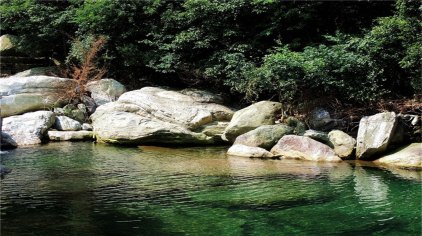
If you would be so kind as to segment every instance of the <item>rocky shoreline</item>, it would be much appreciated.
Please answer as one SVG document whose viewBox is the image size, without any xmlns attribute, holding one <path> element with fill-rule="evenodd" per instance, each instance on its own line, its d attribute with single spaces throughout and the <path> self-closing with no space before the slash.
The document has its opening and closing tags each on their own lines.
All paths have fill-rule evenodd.
<svg viewBox="0 0 422 236">
<path fill-rule="evenodd" d="M 283 104 L 270 101 L 261 101 L 237 111 L 225 105 L 223 97 L 206 91 L 192 89 L 176 90 L 154 87 L 145 87 L 139 90 L 127 91 L 123 85 L 112 79 L 107 79 L 91 82 L 86 87 L 90 94 L 78 104 L 68 104 L 65 95 L 66 91 L 75 88 L 75 82 L 70 79 L 39 75 L 28 72 L 0 79 L 2 130 L 2 148 L 11 148 L 38 144 L 48 141 L 62 141 L 95 140 L 99 142 L 127 145 L 199 145 L 233 144 L 226 153 L 230 155 L 259 158 L 286 159 L 295 159 L 313 161 L 339 162 L 343 160 L 359 160 L 372 161 L 380 165 L 389 165 L 405 168 L 422 169 L 422 145 L 419 137 L 414 137 L 406 131 L 403 115 L 388 111 L 370 116 L 361 117 L 357 137 L 352 137 L 341 130 L 336 129 L 335 120 L 331 119 L 328 112 L 320 108 L 315 109 L 315 115 L 308 125 L 293 117 L 284 117 L 280 120 Z M 420 116 L 414 116 L 410 122 L 413 127 L 420 127 Z"/>
</svg>

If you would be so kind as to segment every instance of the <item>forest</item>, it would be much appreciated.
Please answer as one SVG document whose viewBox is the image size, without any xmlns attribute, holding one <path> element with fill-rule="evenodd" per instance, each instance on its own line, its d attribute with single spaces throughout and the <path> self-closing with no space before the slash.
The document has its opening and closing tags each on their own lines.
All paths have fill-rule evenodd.
<svg viewBox="0 0 422 236">
<path fill-rule="evenodd" d="M 115 79 L 134 89 L 149 85 L 160 86 L 208 88 L 229 93 L 243 103 L 267 99 L 297 104 L 312 100 L 335 100 L 342 103 L 364 106 L 381 100 L 414 98 L 421 94 L 421 55 L 422 45 L 420 1 L 324 1 L 318 2 L 304 1 L 248 0 L 190 0 L 180 1 L 170 0 L 116 1 L 112 0 L 92 1 L 69 0 L 65 1 L 3 0 L 0 6 L 2 34 L 18 35 L 17 44 L 20 52 L 25 55 L 46 57 L 65 67 L 76 65 L 84 60 L 83 54 L 100 38 L 105 42 L 99 50 L 96 66 L 107 69 L 105 76 Z"/>
</svg>

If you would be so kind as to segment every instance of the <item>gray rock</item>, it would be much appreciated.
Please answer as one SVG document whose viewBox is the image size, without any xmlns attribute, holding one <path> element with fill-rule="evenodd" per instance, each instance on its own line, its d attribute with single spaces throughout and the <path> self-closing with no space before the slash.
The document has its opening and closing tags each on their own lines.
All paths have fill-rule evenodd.
<svg viewBox="0 0 422 236">
<path fill-rule="evenodd" d="M 81 124 L 77 121 L 65 116 L 57 116 L 55 122 L 54 126 L 57 130 L 62 131 L 74 131 L 81 130 Z"/>
<path fill-rule="evenodd" d="M 66 92 L 74 86 L 74 81 L 69 79 L 45 76 L 31 76 L 27 77 L 10 77 L 0 80 L 0 95 L 3 96 L 0 102 L 1 108 L 1 117 L 6 117 L 14 115 L 22 114 L 29 111 L 43 110 L 62 105 L 66 99 Z"/>
<path fill-rule="evenodd" d="M 328 111 L 322 108 L 316 108 L 316 109 L 312 111 L 310 116 L 309 123 L 312 129 L 313 129 L 321 131 L 327 131 L 331 130 L 337 126 L 340 122 L 335 119 L 333 119 Z"/>
<path fill-rule="evenodd" d="M 329 137 L 327 133 L 321 131 L 311 130 L 306 130 L 303 136 L 308 137 L 325 144 L 333 148 L 333 144 L 330 142 Z"/>
<path fill-rule="evenodd" d="M 344 132 L 339 130 L 333 130 L 328 134 L 329 140 L 330 143 L 334 146 L 334 150 L 335 152 L 340 158 L 345 159 L 350 158 L 352 155 L 356 144 L 356 140 L 355 139 Z"/>
<path fill-rule="evenodd" d="M 53 112 L 47 111 L 37 111 L 35 112 L 26 113 L 22 115 L 7 117 L 3 119 L 3 132 L 8 135 L 9 135 L 12 140 L 19 146 L 32 145 L 41 143 L 45 133 L 55 122 L 55 116 Z"/>
<path fill-rule="evenodd" d="M 83 104 L 79 104 L 76 106 L 72 104 L 67 104 L 69 105 L 64 106 L 62 112 L 63 110 L 63 115 L 64 115 L 80 122 L 83 122 L 87 120 L 88 116 L 87 110 L 85 105 Z"/>
<path fill-rule="evenodd" d="M 35 67 L 15 74 L 9 77 L 20 77 L 37 76 L 53 76 L 58 73 L 58 68 L 56 67 Z"/>
<path fill-rule="evenodd" d="M 303 135 L 305 133 L 306 129 L 306 128 L 305 124 L 298 119 L 294 117 L 288 117 L 286 121 L 286 124 L 291 127 L 294 128 L 293 133 L 297 135 Z"/>
<path fill-rule="evenodd" d="M 89 114 L 93 114 L 95 111 L 97 107 L 97 104 L 96 104 L 94 99 L 88 96 L 83 95 L 81 98 L 81 100 L 86 107 L 86 109 L 88 113 Z"/>
<path fill-rule="evenodd" d="M 125 92 L 126 92 L 126 88 L 122 84 L 117 81 L 113 79 L 102 79 L 100 80 L 92 81 L 87 83 L 86 88 L 87 91 L 91 92 L 91 96 L 94 100 L 95 102 L 98 106 L 103 105 L 110 102 L 115 101 Z"/>
<path fill-rule="evenodd" d="M 224 101 L 223 97 L 220 95 L 215 94 L 208 91 L 201 90 L 197 89 L 190 88 L 188 89 L 184 89 L 179 92 L 182 94 L 187 95 L 195 98 L 198 102 L 207 103 L 213 103 L 222 104 Z"/>
<path fill-rule="evenodd" d="M 48 130 L 48 136 L 51 141 L 71 141 L 90 140 L 94 140 L 94 135 L 92 131 L 80 130 L 82 131 L 54 131 L 50 130 L 49 132 Z"/>
<path fill-rule="evenodd" d="M 273 154 L 266 150 L 262 148 L 258 147 L 253 147 L 240 144 L 233 144 L 235 145 L 231 146 L 227 152 L 227 155 L 238 156 L 256 158 L 273 158 L 274 156 Z"/>
<path fill-rule="evenodd" d="M 263 101 L 251 105 L 238 111 L 234 114 L 232 119 L 226 129 L 223 135 L 223 139 L 232 142 L 240 135 L 245 133 L 258 127 L 264 125 L 271 125 L 275 124 L 276 116 L 281 112 L 281 108 L 282 104 L 277 102 Z"/>
<path fill-rule="evenodd" d="M 378 155 L 386 151 L 391 143 L 396 139 L 400 139 L 395 133 L 398 123 L 397 115 L 393 112 L 385 112 L 383 113 L 379 113 L 375 115 L 367 117 L 363 117 L 360 122 L 358 132 L 357 138 L 356 155 L 358 159 L 365 160 L 370 160 L 374 158 L 374 156 Z"/>
<path fill-rule="evenodd" d="M 92 131 L 93 129 L 92 125 L 87 123 L 83 123 L 82 126 L 82 130 Z"/>
<path fill-rule="evenodd" d="M 16 148 L 18 146 L 16 142 L 14 141 L 10 135 L 5 133 L 1 132 L 1 136 L 0 149 L 9 149 Z"/>
<path fill-rule="evenodd" d="M 212 138 L 217 143 L 221 143 L 225 141 L 222 139 L 222 135 L 229 122 L 221 121 L 216 121 L 205 125 L 201 127 L 197 130 L 195 130 L 195 132 L 199 132 L 206 135 L 207 136 Z"/>
<path fill-rule="evenodd" d="M 411 168 L 422 169 L 422 143 L 414 143 L 402 148 L 401 148 L 397 150 L 393 153 L 389 155 L 383 157 L 375 161 L 375 163 L 383 165 L 388 165 L 395 166 L 403 168 Z"/>
<path fill-rule="evenodd" d="M 330 147 L 326 145 L 307 137 L 292 135 L 284 135 L 279 141 L 270 151 L 275 155 L 279 155 L 287 159 L 294 159 L 314 161 L 332 161 L 336 162 L 341 160 Z"/>
<path fill-rule="evenodd" d="M 213 103 L 203 103 L 200 99 L 179 93 L 179 92 L 160 88 L 146 87 L 139 90 L 132 91 L 125 93 L 115 102 L 108 103 L 99 107 L 91 117 L 94 130 L 97 139 L 104 142 L 140 144 L 153 143 L 190 144 L 206 144 L 215 143 L 215 139 L 212 137 L 200 132 L 196 132 L 200 127 L 220 121 L 228 121 L 233 114 L 232 110 L 222 105 Z"/>
<path fill-rule="evenodd" d="M 241 135 L 236 138 L 234 144 L 240 144 L 252 147 L 258 147 L 269 150 L 285 135 L 293 133 L 293 128 L 282 124 L 276 125 L 264 125 L 257 128 Z"/>
</svg>

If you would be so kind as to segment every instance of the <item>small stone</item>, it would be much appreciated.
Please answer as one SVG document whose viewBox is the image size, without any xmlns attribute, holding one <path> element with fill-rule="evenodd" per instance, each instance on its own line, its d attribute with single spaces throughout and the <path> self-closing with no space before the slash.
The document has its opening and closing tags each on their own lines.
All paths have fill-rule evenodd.
<svg viewBox="0 0 422 236">
<path fill-rule="evenodd" d="M 227 152 L 228 155 L 239 156 L 255 158 L 273 158 L 274 156 L 273 154 L 266 150 L 262 148 L 256 147 L 252 147 L 240 144 L 234 144 Z"/>
<path fill-rule="evenodd" d="M 81 129 L 82 128 L 80 123 L 77 121 L 65 116 L 57 116 L 55 122 L 54 126 L 57 130 L 64 131 L 76 131 Z"/>
<path fill-rule="evenodd" d="M 350 158 L 353 153 L 356 144 L 356 140 L 355 139 L 344 132 L 339 130 L 332 130 L 328 135 L 330 143 L 334 146 L 334 150 L 335 152 L 340 158 L 345 159 Z"/>
<path fill-rule="evenodd" d="M 92 125 L 87 123 L 83 123 L 82 126 L 82 130 L 92 131 L 93 129 Z"/>
<path fill-rule="evenodd" d="M 93 140 L 94 138 L 93 132 L 91 131 L 82 130 L 80 131 L 54 131 L 50 130 L 49 132 L 48 130 L 48 136 L 50 140 L 55 141 L 69 141 L 88 140 Z"/>
</svg>

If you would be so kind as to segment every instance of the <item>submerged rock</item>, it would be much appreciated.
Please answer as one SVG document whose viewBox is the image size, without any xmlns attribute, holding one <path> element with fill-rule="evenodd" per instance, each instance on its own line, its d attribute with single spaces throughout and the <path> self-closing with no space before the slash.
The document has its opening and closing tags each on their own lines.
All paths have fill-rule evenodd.
<svg viewBox="0 0 422 236">
<path fill-rule="evenodd" d="M 271 125 L 275 124 L 276 116 L 281 112 L 281 108 L 282 104 L 277 102 L 266 101 L 262 101 L 251 105 L 236 112 L 233 116 L 223 135 L 223 139 L 232 142 L 240 135 L 245 133 L 258 127 L 264 125 Z"/>
<path fill-rule="evenodd" d="M 110 102 L 116 101 L 126 90 L 125 86 L 119 82 L 113 79 L 102 79 L 100 80 L 92 81 L 86 84 L 86 90 L 90 92 L 93 99 L 98 106 L 103 105 Z"/>
<path fill-rule="evenodd" d="M 15 140 L 13 140 L 11 136 L 8 134 L 1 132 L 1 139 L 0 146 L 0 150 L 6 149 L 10 149 L 15 148 L 18 146 Z"/>
<path fill-rule="evenodd" d="M 395 152 L 389 155 L 383 157 L 375 161 L 375 163 L 380 164 L 390 165 L 399 167 L 414 168 L 422 169 L 422 143 L 414 143 L 407 146 L 395 151 Z"/>
<path fill-rule="evenodd" d="M 125 93 L 115 102 L 108 103 L 99 107 L 91 117 L 95 135 L 101 141 L 115 143 L 141 144 L 150 143 L 185 144 L 209 144 L 217 142 L 214 137 L 195 131 L 214 122 L 230 120 L 233 114 L 232 110 L 222 105 L 214 103 L 205 103 L 199 98 L 186 95 L 175 91 L 152 87 L 146 87 L 139 90 L 132 91 Z"/>
<path fill-rule="evenodd" d="M 248 146 L 241 144 L 235 144 L 229 148 L 227 152 L 227 155 L 239 156 L 257 158 L 273 158 L 274 156 L 272 153 L 262 148 L 258 147 L 254 147 Z"/>
<path fill-rule="evenodd" d="M 369 160 L 373 159 L 375 155 L 378 155 L 386 151 L 390 144 L 396 139 L 395 133 L 398 123 L 397 115 L 393 112 L 384 112 L 371 116 L 362 118 L 359 124 L 357 139 L 356 154 L 357 158 L 363 160 Z"/>
<path fill-rule="evenodd" d="M 71 141 L 88 140 L 92 140 L 94 139 L 94 135 L 92 131 L 81 130 L 79 131 L 54 131 L 50 130 L 49 132 L 48 130 L 48 136 L 50 140 L 55 141 Z"/>
<path fill-rule="evenodd" d="M 353 153 L 356 144 L 356 140 L 355 139 L 344 132 L 339 130 L 333 130 L 328 134 L 329 140 L 330 143 L 334 146 L 334 150 L 335 152 L 340 158 L 345 159 L 350 158 Z"/>
<path fill-rule="evenodd" d="M 62 105 L 66 96 L 66 92 L 75 85 L 73 80 L 62 78 L 46 76 L 30 76 L 28 77 L 10 77 L 0 80 L 0 95 L 3 96 L 0 102 L 1 110 L 1 117 L 5 117 L 22 114 L 26 112 L 46 109 Z"/>
<path fill-rule="evenodd" d="M 3 165 L 0 165 L 0 176 L 2 180 L 5 176 L 6 175 L 12 172 L 12 170 L 7 167 Z"/>
<path fill-rule="evenodd" d="M 22 115 L 7 117 L 3 119 L 3 132 L 10 136 L 11 139 L 19 146 L 32 145 L 41 143 L 44 135 L 49 128 L 54 124 L 55 120 L 55 116 L 53 112 L 47 111 L 38 111 L 34 112 L 26 113 Z"/>
<path fill-rule="evenodd" d="M 293 133 L 293 128 L 282 124 L 276 125 L 264 125 L 257 128 L 241 135 L 236 138 L 234 144 L 240 144 L 252 147 L 258 147 L 269 150 L 285 135 Z"/>
<path fill-rule="evenodd" d="M 81 129 L 82 128 L 80 123 L 77 121 L 65 116 L 57 116 L 55 122 L 54 126 L 57 130 L 62 131 L 76 131 Z"/>
<path fill-rule="evenodd" d="M 341 161 L 341 160 L 330 147 L 326 145 L 307 137 L 292 135 L 284 135 L 279 141 L 271 150 L 271 153 L 282 156 L 284 158 L 291 159 L 295 159 L 315 161 Z"/>
</svg>

